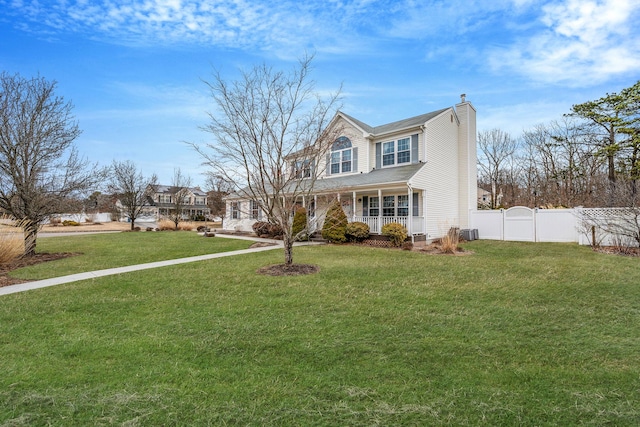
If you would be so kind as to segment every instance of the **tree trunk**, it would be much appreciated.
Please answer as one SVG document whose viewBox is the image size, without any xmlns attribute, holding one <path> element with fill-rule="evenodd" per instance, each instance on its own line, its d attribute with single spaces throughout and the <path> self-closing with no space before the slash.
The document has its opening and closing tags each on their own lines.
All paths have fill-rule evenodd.
<svg viewBox="0 0 640 427">
<path fill-rule="evenodd" d="M 285 264 L 288 265 L 292 265 L 293 263 L 293 245 L 294 241 L 292 237 L 285 234 L 283 237 L 284 250 L 285 260 Z"/>
<path fill-rule="evenodd" d="M 24 233 L 24 245 L 25 247 L 24 252 L 24 256 L 31 256 L 35 255 L 36 245 L 38 230 L 38 224 L 30 222 L 23 227 Z"/>
<path fill-rule="evenodd" d="M 133 219 L 131 219 L 131 225 L 130 230 L 133 231 L 135 227 L 135 220 Z"/>
</svg>

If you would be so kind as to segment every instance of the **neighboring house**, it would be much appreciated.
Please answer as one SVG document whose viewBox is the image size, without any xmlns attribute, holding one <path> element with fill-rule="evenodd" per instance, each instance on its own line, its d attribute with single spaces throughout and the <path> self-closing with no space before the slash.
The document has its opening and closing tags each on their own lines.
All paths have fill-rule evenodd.
<svg viewBox="0 0 640 427">
<path fill-rule="evenodd" d="M 156 218 L 161 218 L 167 216 L 176 209 L 176 202 L 175 198 L 178 193 L 183 197 L 183 201 L 179 204 L 182 211 L 182 217 L 185 219 L 194 219 L 203 218 L 209 215 L 210 210 L 207 204 L 207 193 L 202 190 L 198 187 L 193 187 L 181 189 L 182 188 L 163 185 L 155 185 L 153 188 L 153 193 L 147 207 L 145 209 L 145 213 L 152 215 Z"/>
<path fill-rule="evenodd" d="M 378 234 L 385 223 L 395 222 L 403 224 L 413 236 L 424 235 L 428 240 L 444 236 L 450 227 L 469 228 L 470 212 L 477 208 L 476 110 L 462 95 L 460 104 L 418 116 L 378 126 L 371 126 L 342 112 L 337 112 L 328 129 L 340 129 L 341 135 L 334 142 L 329 153 L 317 167 L 323 173 L 315 183 L 312 197 L 301 202 L 308 208 L 310 229 L 320 229 L 329 203 L 338 197 L 349 221 L 360 221 L 369 224 L 371 233 Z M 226 214 L 224 220 L 224 229 L 250 231 L 253 223 L 263 217 L 259 204 L 236 193 L 226 198 Z M 303 180 L 307 175 L 304 160 L 295 169 Z"/>
<path fill-rule="evenodd" d="M 484 189 L 479 186 L 477 190 L 478 192 L 477 200 L 478 202 L 478 209 L 491 209 L 491 192 Z M 503 195 L 501 189 L 500 192 L 496 197 L 496 206 L 500 206 L 502 202 Z"/>
</svg>

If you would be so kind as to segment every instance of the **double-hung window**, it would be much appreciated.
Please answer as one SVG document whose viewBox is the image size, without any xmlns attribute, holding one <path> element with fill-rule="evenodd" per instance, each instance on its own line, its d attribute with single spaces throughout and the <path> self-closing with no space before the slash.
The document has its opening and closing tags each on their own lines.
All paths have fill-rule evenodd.
<svg viewBox="0 0 640 427">
<path fill-rule="evenodd" d="M 398 195 L 397 198 L 397 216 L 408 216 L 409 210 L 409 200 L 408 195 Z"/>
<path fill-rule="evenodd" d="M 380 208 L 379 202 L 379 198 L 377 197 L 370 197 L 369 200 L 369 215 L 372 216 L 379 216 L 379 206 Z"/>
<path fill-rule="evenodd" d="M 255 200 L 251 200 L 250 203 L 250 218 L 253 219 L 258 220 L 259 218 L 259 202 Z"/>
<path fill-rule="evenodd" d="M 418 133 L 410 136 L 390 141 L 376 143 L 376 168 L 387 167 L 409 164 L 410 163 L 418 163 Z"/>
<path fill-rule="evenodd" d="M 383 196 L 383 216 L 395 216 L 395 196 Z"/>
<path fill-rule="evenodd" d="M 231 202 L 230 204 L 230 208 L 231 212 L 230 212 L 232 220 L 233 219 L 239 219 L 240 217 L 240 215 L 239 202 Z"/>
<path fill-rule="evenodd" d="M 311 160 L 307 159 L 303 160 L 299 160 L 295 162 L 293 166 L 295 177 L 299 179 L 304 178 L 309 178 L 311 175 Z"/>
<path fill-rule="evenodd" d="M 391 166 L 399 164 L 410 163 L 411 161 L 411 142 L 410 138 L 405 138 L 395 141 L 390 141 L 382 143 L 382 166 Z"/>
<path fill-rule="evenodd" d="M 411 147 L 410 138 L 405 138 L 397 140 L 397 150 L 396 163 L 398 164 L 409 163 L 411 160 Z"/>
</svg>

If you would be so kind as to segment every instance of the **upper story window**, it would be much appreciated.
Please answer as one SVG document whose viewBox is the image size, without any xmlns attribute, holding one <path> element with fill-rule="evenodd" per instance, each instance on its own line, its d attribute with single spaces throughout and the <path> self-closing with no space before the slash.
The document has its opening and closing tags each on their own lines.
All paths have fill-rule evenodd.
<svg viewBox="0 0 640 427">
<path fill-rule="evenodd" d="M 352 147 L 351 141 L 346 136 L 341 136 L 334 142 L 331 149 L 331 153 L 328 160 L 329 165 L 328 166 L 330 174 L 336 174 L 350 172 L 354 171 L 356 169 L 355 165 L 356 149 Z"/>
<path fill-rule="evenodd" d="M 376 144 L 376 168 L 391 166 L 402 165 L 410 163 L 418 163 L 418 134 L 415 134 L 409 137 L 406 137 L 391 141 L 381 142 Z"/>
<path fill-rule="evenodd" d="M 293 170 L 295 177 L 299 179 L 302 178 L 309 178 L 311 175 L 312 162 L 308 159 L 304 160 L 298 160 L 293 163 Z"/>
<path fill-rule="evenodd" d="M 382 147 L 383 153 L 382 160 L 382 166 L 390 166 L 398 164 L 409 163 L 411 162 L 411 147 L 410 138 L 406 137 L 395 141 L 382 142 Z"/>
</svg>

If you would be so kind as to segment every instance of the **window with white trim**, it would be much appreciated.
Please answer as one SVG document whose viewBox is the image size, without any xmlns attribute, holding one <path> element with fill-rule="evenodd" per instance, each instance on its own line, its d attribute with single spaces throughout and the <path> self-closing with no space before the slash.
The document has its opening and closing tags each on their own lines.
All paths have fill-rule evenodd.
<svg viewBox="0 0 640 427">
<path fill-rule="evenodd" d="M 383 196 L 383 216 L 396 216 L 395 213 L 395 196 Z"/>
<path fill-rule="evenodd" d="M 408 216 L 409 212 L 409 199 L 408 195 L 398 195 L 397 198 L 397 215 L 395 216 Z"/>
<path fill-rule="evenodd" d="M 232 219 L 239 219 L 240 217 L 239 202 L 231 202 L 230 205 L 230 215 Z"/>
<path fill-rule="evenodd" d="M 352 171 L 352 144 L 348 137 L 341 136 L 333 143 L 330 156 L 330 173 L 333 174 L 343 173 Z"/>
<path fill-rule="evenodd" d="M 250 200 L 250 218 L 253 219 L 258 220 L 259 218 L 259 210 L 260 206 L 258 201 L 254 200 Z"/>
<path fill-rule="evenodd" d="M 380 207 L 379 203 L 379 199 L 376 195 L 376 197 L 370 197 L 369 200 L 369 208 L 368 213 L 369 211 L 369 216 L 379 216 L 379 207 Z"/>
<path fill-rule="evenodd" d="M 411 138 L 408 137 L 393 141 L 382 142 L 382 166 L 392 166 L 411 162 Z"/>
<path fill-rule="evenodd" d="M 308 158 L 304 160 L 299 160 L 294 163 L 294 171 L 295 177 L 299 179 L 304 178 L 309 178 L 311 175 L 311 168 L 312 162 Z"/>
</svg>

